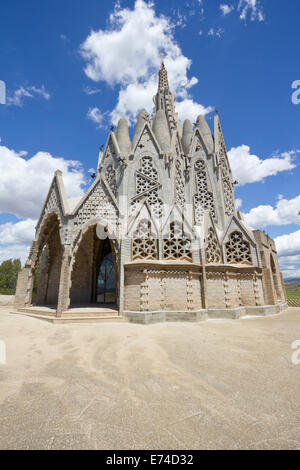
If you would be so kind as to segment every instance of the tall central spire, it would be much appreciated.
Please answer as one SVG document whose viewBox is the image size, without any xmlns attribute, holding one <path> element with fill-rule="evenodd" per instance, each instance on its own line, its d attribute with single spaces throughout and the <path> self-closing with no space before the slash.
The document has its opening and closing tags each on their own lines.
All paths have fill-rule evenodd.
<svg viewBox="0 0 300 470">
<path fill-rule="evenodd" d="M 167 71 L 164 64 L 163 59 L 162 59 L 159 71 L 159 76 L 158 91 L 160 91 L 169 90 L 169 86 L 168 79 Z"/>
<path fill-rule="evenodd" d="M 159 143 L 163 151 L 167 153 L 170 149 L 170 145 L 173 134 L 179 129 L 178 116 L 175 110 L 175 104 L 174 106 L 175 97 L 172 93 L 169 87 L 168 76 L 164 62 L 162 57 L 159 71 L 158 72 L 158 89 L 156 95 L 152 98 L 155 105 L 155 111 L 153 117 L 153 129 Z"/>
</svg>

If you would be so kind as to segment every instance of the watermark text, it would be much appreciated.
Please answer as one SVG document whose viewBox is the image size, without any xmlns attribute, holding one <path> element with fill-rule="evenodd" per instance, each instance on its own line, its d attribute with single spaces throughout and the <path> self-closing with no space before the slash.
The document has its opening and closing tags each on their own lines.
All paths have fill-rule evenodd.
<svg viewBox="0 0 300 470">
<path fill-rule="evenodd" d="M 6 102 L 6 85 L 4 81 L 0 80 L 0 104 L 4 104 L 5 106 Z"/>
</svg>

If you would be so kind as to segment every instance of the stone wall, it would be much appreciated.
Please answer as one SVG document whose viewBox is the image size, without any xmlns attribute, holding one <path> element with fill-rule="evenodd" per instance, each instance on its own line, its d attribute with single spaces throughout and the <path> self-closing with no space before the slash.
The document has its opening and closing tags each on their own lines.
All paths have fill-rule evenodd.
<svg viewBox="0 0 300 470">
<path fill-rule="evenodd" d="M 280 272 L 277 253 L 275 243 L 268 235 L 261 231 L 257 230 L 253 232 L 259 248 L 263 269 L 263 279 L 265 298 L 265 303 L 271 305 L 286 301 L 286 294 L 282 276 Z"/>
<path fill-rule="evenodd" d="M 72 305 L 81 304 L 87 304 L 91 303 L 92 292 L 93 272 L 94 244 L 94 231 L 90 228 L 83 236 L 77 251 L 74 255 L 75 259 L 72 270 L 71 281 L 70 301 Z"/>
<path fill-rule="evenodd" d="M 48 242 L 49 256 L 49 266 L 47 287 L 46 300 L 46 305 L 57 305 L 59 289 L 60 277 L 61 271 L 62 255 L 63 249 L 60 241 L 60 237 L 58 229 L 55 229 L 52 233 L 50 238 Z"/>
<path fill-rule="evenodd" d="M 261 269 L 253 267 L 231 266 L 206 266 L 206 308 L 234 308 L 242 306 L 260 306 L 264 304 L 262 277 Z"/>
<path fill-rule="evenodd" d="M 125 296 L 124 311 L 158 311 L 165 310 L 170 311 L 183 310 L 198 310 L 202 308 L 201 289 L 201 285 L 200 281 L 202 269 L 198 266 L 179 267 L 172 265 L 167 267 L 158 264 L 148 265 L 129 264 L 125 266 Z"/>
</svg>

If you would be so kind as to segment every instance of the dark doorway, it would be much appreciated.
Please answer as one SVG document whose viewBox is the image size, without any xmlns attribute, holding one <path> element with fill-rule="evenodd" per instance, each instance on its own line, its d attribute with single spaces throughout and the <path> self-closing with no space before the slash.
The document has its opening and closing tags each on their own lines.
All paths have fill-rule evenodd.
<svg viewBox="0 0 300 470">
<path fill-rule="evenodd" d="M 105 304 L 116 304 L 116 275 L 115 271 L 113 255 L 111 245 L 109 239 L 105 239 L 99 244 L 98 263 L 98 271 L 96 277 L 96 303 Z"/>
</svg>

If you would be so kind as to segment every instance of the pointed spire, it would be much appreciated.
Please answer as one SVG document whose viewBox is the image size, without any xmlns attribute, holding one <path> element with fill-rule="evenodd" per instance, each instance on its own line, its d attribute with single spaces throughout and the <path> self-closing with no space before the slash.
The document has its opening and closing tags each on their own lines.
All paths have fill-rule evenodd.
<svg viewBox="0 0 300 470">
<path fill-rule="evenodd" d="M 193 133 L 193 128 L 191 123 L 190 120 L 186 119 L 184 122 L 183 126 L 182 143 L 184 153 L 187 155 L 189 154 L 191 144 L 194 132 Z"/>
<path fill-rule="evenodd" d="M 146 110 L 142 110 L 138 115 L 135 132 L 132 144 L 132 148 L 134 148 L 140 136 L 140 135 L 145 123 L 149 121 L 149 115 Z"/>
<path fill-rule="evenodd" d="M 159 72 L 159 76 L 158 91 L 160 91 L 169 90 L 169 86 L 168 79 L 167 71 L 165 67 L 163 59 L 162 58 Z"/>
<path fill-rule="evenodd" d="M 226 148 L 225 144 L 222 130 L 219 116 L 218 111 L 219 110 L 215 109 L 214 124 L 214 130 L 215 148 L 215 152 L 217 152 L 219 151 L 221 147 L 223 147 L 226 153 Z"/>
<path fill-rule="evenodd" d="M 126 119 L 125 118 L 121 118 L 118 123 L 118 126 L 116 132 L 116 136 L 121 152 L 125 153 L 129 153 L 131 148 L 131 144 L 128 127 L 128 123 Z"/>
<path fill-rule="evenodd" d="M 154 116 L 152 128 L 156 138 L 159 144 L 162 151 L 166 153 L 170 151 L 170 136 L 168 124 L 167 120 L 166 115 L 163 109 L 159 109 L 155 114 Z"/>
<path fill-rule="evenodd" d="M 199 130 L 201 136 L 204 143 L 209 154 L 213 154 L 214 150 L 214 145 L 213 138 L 211 132 L 211 131 L 204 116 L 203 115 L 199 115 L 196 122 L 196 125 Z"/>
</svg>

